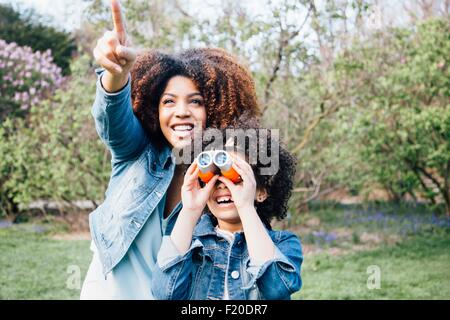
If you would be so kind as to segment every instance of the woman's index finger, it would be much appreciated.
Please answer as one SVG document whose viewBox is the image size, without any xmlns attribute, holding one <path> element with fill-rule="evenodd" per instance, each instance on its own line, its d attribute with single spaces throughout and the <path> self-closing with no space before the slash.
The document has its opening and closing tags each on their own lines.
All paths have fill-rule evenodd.
<svg viewBox="0 0 450 320">
<path fill-rule="evenodd" d="M 111 0 L 111 8 L 114 27 L 114 29 L 119 36 L 119 40 L 123 46 L 125 39 L 125 27 L 119 0 Z"/>
</svg>

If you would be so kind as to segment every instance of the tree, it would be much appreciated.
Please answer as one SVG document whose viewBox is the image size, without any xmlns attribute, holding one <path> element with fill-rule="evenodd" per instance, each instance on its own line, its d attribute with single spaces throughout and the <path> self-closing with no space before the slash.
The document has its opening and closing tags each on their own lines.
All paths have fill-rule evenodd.
<svg viewBox="0 0 450 320">
<path fill-rule="evenodd" d="M 432 204 L 445 203 L 447 215 L 450 215 L 450 79 L 449 71 L 450 43 L 450 26 L 447 19 L 432 19 L 418 25 L 417 30 L 405 29 L 394 29 L 378 33 L 370 43 L 360 43 L 343 53 L 337 64 L 341 74 L 341 81 L 351 81 L 349 95 L 356 103 L 350 116 L 354 124 L 351 129 L 354 137 L 352 146 L 357 146 L 362 160 L 369 165 L 370 175 L 393 193 L 401 196 L 408 193 L 414 198 L 420 197 L 428 199 Z"/>
<path fill-rule="evenodd" d="M 51 100 L 46 100 L 33 106 L 27 118 L 8 118 L 0 127 L 0 213 L 15 214 L 20 207 L 26 207 L 32 200 L 50 200 L 73 206 L 75 200 L 88 200 L 95 206 L 102 197 L 110 172 L 110 158 L 109 153 L 97 136 L 90 111 L 95 93 L 95 76 L 88 57 L 82 56 L 73 63 L 71 72 L 72 78 L 70 83 L 56 91 Z"/>
<path fill-rule="evenodd" d="M 0 123 L 7 117 L 11 117 L 22 116 L 28 113 L 31 105 L 36 105 L 53 94 L 54 90 L 62 84 L 63 80 L 61 73 L 61 69 L 53 63 L 53 59 L 49 50 L 42 52 L 38 51 L 33 53 L 30 47 L 22 47 L 13 42 L 9 44 L 0 38 Z"/>
<path fill-rule="evenodd" d="M 55 63 L 63 70 L 63 74 L 66 75 L 70 72 L 70 61 L 76 50 L 76 43 L 69 33 L 57 30 L 57 29 L 39 22 L 40 17 L 32 8 L 20 13 L 14 10 L 11 5 L 0 4 L 0 38 L 9 43 L 14 42 L 21 46 L 29 46 L 35 51 L 39 51 L 44 52 L 50 49 Z"/>
</svg>

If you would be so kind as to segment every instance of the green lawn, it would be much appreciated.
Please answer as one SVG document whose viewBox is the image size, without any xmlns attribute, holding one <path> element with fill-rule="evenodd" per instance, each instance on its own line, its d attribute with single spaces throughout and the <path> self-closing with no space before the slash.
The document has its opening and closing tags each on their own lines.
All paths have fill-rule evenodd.
<svg viewBox="0 0 450 320">
<path fill-rule="evenodd" d="M 450 235 L 428 237 L 420 236 L 404 241 L 399 244 L 366 251 L 337 256 L 322 254 L 310 257 L 306 257 L 302 271 L 303 287 L 301 291 L 295 295 L 293 299 L 450 299 Z M 366 268 L 374 264 L 380 268 L 380 289 L 368 290 L 367 285 L 368 276 Z"/>
<path fill-rule="evenodd" d="M 89 248 L 89 241 L 74 241 L 52 240 L 47 234 L 38 234 L 23 228 L 15 228 L 13 229 L 0 229 L 0 299 L 79 299 L 80 289 L 76 288 L 76 281 L 70 281 L 78 265 L 82 279 L 84 278 L 91 256 Z M 70 288 L 66 286 L 69 280 Z"/>
<path fill-rule="evenodd" d="M 306 253 L 302 271 L 303 289 L 292 297 L 295 299 L 450 299 L 450 219 L 423 213 L 375 211 L 332 207 L 316 209 L 302 216 L 291 228 L 300 234 Z M 51 235 L 55 232 L 62 232 L 61 227 L 43 226 L 50 229 L 46 231 L 38 224 L 25 223 L 0 229 L 0 299 L 78 299 L 80 290 L 69 270 L 80 269 L 80 284 L 84 277 L 91 258 L 88 240 L 54 240 Z M 380 289 L 368 290 L 367 285 L 367 268 L 374 265 L 379 266 L 381 275 Z M 68 281 L 72 288 L 67 286 Z"/>
</svg>

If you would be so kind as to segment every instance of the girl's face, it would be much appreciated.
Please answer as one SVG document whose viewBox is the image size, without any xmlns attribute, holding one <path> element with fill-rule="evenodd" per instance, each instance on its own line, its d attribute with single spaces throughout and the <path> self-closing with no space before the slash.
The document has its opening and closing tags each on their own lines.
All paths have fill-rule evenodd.
<svg viewBox="0 0 450 320">
<path fill-rule="evenodd" d="M 223 230 L 234 232 L 238 231 L 242 229 L 242 225 L 240 217 L 236 207 L 234 204 L 232 195 L 230 191 L 223 182 L 218 181 L 211 192 L 207 202 L 207 205 L 211 213 L 217 218 L 219 227 Z M 255 193 L 255 200 L 262 196 L 264 202 L 267 196 L 267 192 L 263 189 L 258 187 Z M 231 152 L 232 154 L 245 160 L 244 156 L 237 153 Z"/>
<path fill-rule="evenodd" d="M 206 110 L 204 104 L 204 100 L 197 87 L 191 79 L 183 76 L 175 76 L 170 79 L 160 99 L 159 106 L 159 123 L 163 134 L 172 147 L 181 147 L 189 143 L 193 137 L 194 131 L 194 127 L 201 126 L 204 130 L 206 123 Z"/>
<path fill-rule="evenodd" d="M 212 191 L 209 198 L 208 197 L 207 205 L 211 213 L 217 218 L 219 227 L 224 230 L 234 232 L 242 229 L 242 224 L 237 210 L 233 202 L 233 199 L 230 190 L 226 187 L 224 183 L 218 181 Z"/>
</svg>

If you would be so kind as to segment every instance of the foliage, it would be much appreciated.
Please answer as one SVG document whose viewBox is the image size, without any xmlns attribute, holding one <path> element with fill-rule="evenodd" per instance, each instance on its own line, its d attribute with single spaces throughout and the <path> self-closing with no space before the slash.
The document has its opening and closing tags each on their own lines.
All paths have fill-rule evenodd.
<svg viewBox="0 0 450 320">
<path fill-rule="evenodd" d="M 23 115 L 30 109 L 31 105 L 39 104 L 43 100 L 51 95 L 57 87 L 61 85 L 63 81 L 60 68 L 54 64 L 50 50 L 43 52 L 38 51 L 33 53 L 30 47 L 23 47 L 19 46 L 14 42 L 8 43 L 0 38 L 0 122 L 7 117 L 13 117 Z"/>
<path fill-rule="evenodd" d="M 222 47 L 236 54 L 252 71 L 263 112 L 264 125 L 280 129 L 283 139 L 299 159 L 298 173 L 290 213 L 294 218 L 310 201 L 342 188 L 353 194 L 370 196 L 375 188 L 385 188 L 396 201 L 411 198 L 438 204 L 445 201 L 448 194 L 449 126 L 448 86 L 448 18 L 428 20 L 419 25 L 405 25 L 400 28 L 381 27 L 375 30 L 368 22 L 377 5 L 372 1 L 350 0 L 338 2 L 296 1 L 269 2 L 263 4 L 267 14 L 256 14 L 245 2 L 225 1 L 200 7 L 187 5 L 175 0 L 129 1 L 122 2 L 132 40 L 137 48 L 158 48 L 172 52 L 192 47 L 213 46 Z M 10 200 L 7 211 L 41 198 L 69 201 L 82 199 L 94 201 L 101 199 L 109 169 L 108 156 L 95 134 L 89 111 L 94 92 L 94 79 L 86 76 L 90 71 L 88 57 L 74 61 L 75 74 L 66 85 L 47 101 L 35 104 L 28 119 L 5 121 L 0 130 L 3 139 L 0 143 L 5 161 L 0 162 L 2 195 Z M 81 50 L 89 51 L 89 44 L 107 28 L 111 28 L 111 14 L 106 2 L 98 0 L 84 0 L 88 3 L 87 20 L 77 32 Z"/>
<path fill-rule="evenodd" d="M 94 72 L 90 69 L 89 58 L 83 56 L 73 63 L 71 85 L 57 90 L 51 100 L 47 100 L 38 105 L 33 106 L 28 119 L 18 119 L 5 121 L 0 132 L 4 138 L 0 142 L 0 150 L 2 151 L 0 191 L 2 195 L 2 209 L 10 214 L 11 206 L 6 199 L 12 200 L 14 204 L 26 207 L 31 201 L 39 199 L 58 201 L 62 204 L 72 202 L 76 200 L 91 200 L 96 206 L 96 201 L 101 200 L 109 176 L 110 168 L 109 155 L 96 134 L 90 110 L 95 94 L 95 78 L 85 75 Z"/>
<path fill-rule="evenodd" d="M 414 199 L 426 198 L 432 203 L 444 202 L 450 215 L 450 86 L 449 67 L 450 45 L 450 27 L 447 20 L 429 20 L 419 25 L 417 30 L 398 29 L 377 35 L 370 44 L 357 44 L 350 50 L 342 54 L 335 64 L 342 82 L 350 82 L 349 99 L 356 101 L 353 107 L 346 110 L 346 121 L 351 124 L 347 133 L 351 140 L 347 154 L 357 151 L 361 162 L 366 163 L 366 175 L 372 178 L 370 182 L 377 182 L 390 191 L 394 198 L 403 199 L 407 193 Z"/>
<path fill-rule="evenodd" d="M 8 42 L 14 42 L 21 46 L 26 46 L 31 47 L 33 51 L 39 51 L 44 52 L 50 49 L 54 58 L 55 63 L 62 69 L 64 76 L 70 72 L 70 61 L 76 49 L 76 45 L 70 34 L 64 31 L 60 31 L 53 27 L 45 24 L 39 21 L 41 18 L 36 12 L 31 9 L 26 10 L 20 13 L 13 9 L 11 5 L 0 4 L 0 38 Z"/>
</svg>

